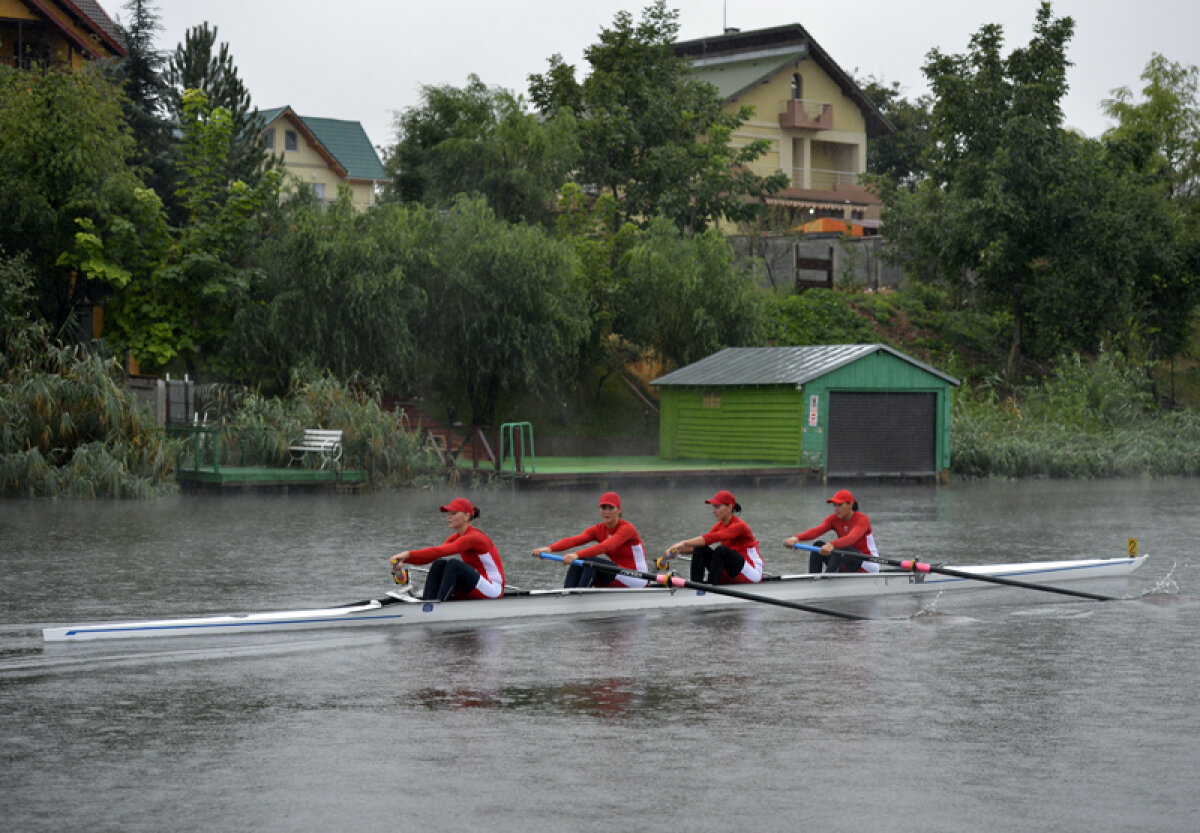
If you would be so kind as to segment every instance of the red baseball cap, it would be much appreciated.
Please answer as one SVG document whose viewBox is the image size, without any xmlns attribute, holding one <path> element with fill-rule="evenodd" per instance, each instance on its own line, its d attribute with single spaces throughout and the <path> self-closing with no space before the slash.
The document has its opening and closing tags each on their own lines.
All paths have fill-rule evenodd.
<svg viewBox="0 0 1200 833">
<path fill-rule="evenodd" d="M 834 496 L 826 501 L 828 503 L 847 503 L 851 504 L 855 503 L 855 499 L 852 493 L 848 490 L 843 489 L 835 493 Z"/>
<path fill-rule="evenodd" d="M 732 506 L 738 503 L 730 491 L 722 490 L 716 493 L 712 498 L 705 501 L 706 504 L 715 505 L 721 504 Z"/>
<path fill-rule="evenodd" d="M 601 506 L 608 505 L 619 508 L 621 505 L 619 496 L 614 492 L 610 491 L 603 494 L 600 499 L 599 504 Z"/>
<path fill-rule="evenodd" d="M 455 498 L 448 504 L 440 507 L 440 511 L 444 513 L 455 512 L 463 512 L 472 515 L 474 511 L 474 508 L 470 501 L 464 498 Z"/>
</svg>

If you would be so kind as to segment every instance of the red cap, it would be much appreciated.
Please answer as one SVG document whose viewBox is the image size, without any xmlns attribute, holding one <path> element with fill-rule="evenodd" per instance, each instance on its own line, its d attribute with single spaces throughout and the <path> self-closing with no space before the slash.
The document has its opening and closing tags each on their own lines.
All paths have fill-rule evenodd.
<svg viewBox="0 0 1200 833">
<path fill-rule="evenodd" d="M 464 498 L 456 498 L 448 504 L 440 507 L 440 511 L 444 513 L 455 512 L 464 512 L 471 516 L 474 512 L 474 508 L 470 501 Z"/>
<path fill-rule="evenodd" d="M 722 490 L 716 493 L 712 498 L 705 501 L 706 504 L 715 505 L 721 504 L 732 506 L 738 503 L 730 491 Z"/>
<path fill-rule="evenodd" d="M 619 496 L 614 492 L 610 491 L 604 493 L 601 497 L 599 503 L 600 506 L 608 505 L 619 508 L 621 505 Z"/>
<path fill-rule="evenodd" d="M 848 490 L 843 489 L 835 493 L 834 496 L 826 501 L 828 503 L 847 503 L 851 504 L 855 503 L 855 499 L 852 493 Z"/>
</svg>

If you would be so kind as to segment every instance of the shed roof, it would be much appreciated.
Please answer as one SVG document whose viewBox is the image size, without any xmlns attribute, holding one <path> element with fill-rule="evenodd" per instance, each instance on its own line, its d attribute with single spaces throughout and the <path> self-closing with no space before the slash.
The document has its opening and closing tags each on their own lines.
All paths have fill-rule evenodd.
<svg viewBox="0 0 1200 833">
<path fill-rule="evenodd" d="M 324 150 L 345 172 L 346 177 L 352 179 L 386 181 L 390 179 L 360 122 L 347 120 L 299 115 L 289 106 L 260 110 L 265 125 L 269 125 L 282 115 L 288 116 L 304 127 Z"/>
<path fill-rule="evenodd" d="M 884 344 L 849 344 L 751 348 L 728 348 L 652 381 L 653 385 L 699 386 L 803 384 L 870 355 L 880 352 L 888 353 L 953 385 L 959 385 L 958 380 Z"/>
</svg>

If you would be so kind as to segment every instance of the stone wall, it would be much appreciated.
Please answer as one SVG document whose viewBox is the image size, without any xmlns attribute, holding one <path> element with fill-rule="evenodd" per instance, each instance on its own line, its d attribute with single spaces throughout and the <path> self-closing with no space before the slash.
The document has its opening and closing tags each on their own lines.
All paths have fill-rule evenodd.
<svg viewBox="0 0 1200 833">
<path fill-rule="evenodd" d="M 831 287 L 848 280 L 862 287 L 876 291 L 899 286 L 902 276 L 900 268 L 885 261 L 883 253 L 887 245 L 886 239 L 878 236 L 859 238 L 808 238 L 791 235 L 777 235 L 761 236 L 735 235 L 728 238 L 737 258 L 756 258 L 755 269 L 760 285 L 778 293 L 790 293 L 802 288 L 823 285 Z M 817 266 L 818 262 L 829 263 L 829 267 Z"/>
</svg>

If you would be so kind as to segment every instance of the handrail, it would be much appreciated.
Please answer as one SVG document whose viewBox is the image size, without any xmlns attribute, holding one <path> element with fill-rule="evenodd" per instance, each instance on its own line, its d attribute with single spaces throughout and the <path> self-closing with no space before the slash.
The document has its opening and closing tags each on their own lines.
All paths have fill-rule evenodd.
<svg viewBox="0 0 1200 833">
<path fill-rule="evenodd" d="M 506 456 L 505 448 L 506 442 L 513 457 L 513 474 L 523 471 L 523 465 L 526 454 L 525 441 L 526 432 L 528 432 L 528 456 L 530 463 L 529 470 L 532 474 L 536 472 L 536 459 L 534 448 L 532 423 L 528 422 L 513 422 L 500 425 L 500 449 L 498 470 L 504 472 Z M 520 440 L 520 452 L 518 453 L 516 446 L 516 440 Z"/>
</svg>

